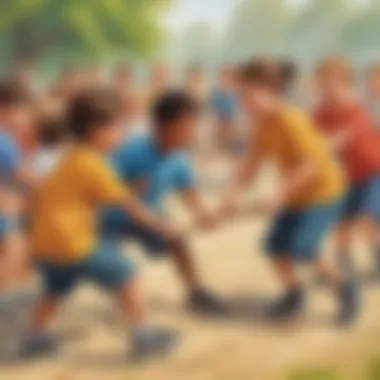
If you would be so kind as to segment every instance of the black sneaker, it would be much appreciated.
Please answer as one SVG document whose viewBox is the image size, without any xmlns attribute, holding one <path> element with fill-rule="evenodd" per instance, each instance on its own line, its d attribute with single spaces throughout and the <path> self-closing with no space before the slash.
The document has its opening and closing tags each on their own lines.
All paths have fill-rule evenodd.
<svg viewBox="0 0 380 380">
<path fill-rule="evenodd" d="M 339 325 L 350 325 L 355 321 L 358 314 L 359 306 L 359 299 L 358 290 L 356 285 L 354 281 L 345 281 L 341 286 L 339 290 L 338 297 L 341 304 L 340 309 L 338 316 L 338 321 L 337 321 Z"/>
<path fill-rule="evenodd" d="M 136 360 L 144 360 L 151 359 L 155 357 L 159 357 L 169 353 L 178 345 L 179 341 L 177 333 L 171 331 L 156 329 L 149 329 L 139 333 L 135 335 L 133 339 L 132 358 Z"/>
<path fill-rule="evenodd" d="M 58 338 L 48 333 L 29 333 L 23 338 L 21 343 L 20 352 L 21 357 L 26 359 L 47 356 L 55 355 L 58 351 Z"/>
<path fill-rule="evenodd" d="M 211 314 L 219 314 L 227 312 L 227 307 L 221 300 L 211 293 L 204 290 L 199 290 L 194 292 L 190 295 L 189 302 L 190 308 L 196 312 L 200 313 Z"/>
<path fill-rule="evenodd" d="M 266 317 L 270 319 L 285 319 L 293 317 L 297 315 L 302 312 L 304 304 L 304 299 L 303 292 L 299 289 L 295 289 L 285 294 L 285 296 L 270 306 L 265 314 Z"/>
</svg>

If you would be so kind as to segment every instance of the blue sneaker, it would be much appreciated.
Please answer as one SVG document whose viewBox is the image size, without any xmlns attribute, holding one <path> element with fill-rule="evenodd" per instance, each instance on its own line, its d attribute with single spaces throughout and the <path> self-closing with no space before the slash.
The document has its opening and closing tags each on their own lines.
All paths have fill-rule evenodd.
<svg viewBox="0 0 380 380">
<path fill-rule="evenodd" d="M 153 358 L 163 356 L 169 353 L 178 345 L 179 341 L 177 333 L 170 331 L 153 328 L 150 328 L 135 334 L 133 340 L 132 357 L 137 360 L 144 360 Z"/>
</svg>

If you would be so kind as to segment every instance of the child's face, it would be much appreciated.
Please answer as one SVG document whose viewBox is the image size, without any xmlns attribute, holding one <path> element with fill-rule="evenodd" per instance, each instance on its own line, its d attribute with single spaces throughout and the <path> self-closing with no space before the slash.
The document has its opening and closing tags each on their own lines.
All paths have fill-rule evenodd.
<svg viewBox="0 0 380 380">
<path fill-rule="evenodd" d="M 256 117 L 262 117 L 266 115 L 273 109 L 276 102 L 277 102 L 277 98 L 275 94 L 267 88 L 263 86 L 251 84 L 245 84 L 240 87 L 240 100 L 243 107 L 247 115 L 250 115 Z"/>
<path fill-rule="evenodd" d="M 188 149 L 192 146 L 195 139 L 196 126 L 198 122 L 198 115 L 183 115 L 177 122 L 170 126 L 165 130 L 165 138 L 168 143 L 173 150 Z"/>
<path fill-rule="evenodd" d="M 226 70 L 223 70 L 220 76 L 220 84 L 222 87 L 229 88 L 233 87 L 234 83 L 234 76 L 233 71 L 229 69 L 224 69 Z"/>
<path fill-rule="evenodd" d="M 124 141 L 125 137 L 125 128 L 120 120 L 117 120 L 104 127 L 100 128 L 96 131 L 95 131 L 91 137 L 92 142 L 101 150 L 107 152 L 111 151 L 115 149 Z"/>
<path fill-rule="evenodd" d="M 380 69 L 374 71 L 369 75 L 368 80 L 368 87 L 369 93 L 375 96 L 380 96 Z"/>
<path fill-rule="evenodd" d="M 331 103 L 338 104 L 348 99 L 351 94 L 352 90 L 352 86 L 351 82 L 347 79 L 340 77 L 336 75 L 329 75 L 325 74 L 327 75 L 322 75 L 317 78 L 317 88 L 318 96 L 322 102 L 327 103 Z"/>
</svg>

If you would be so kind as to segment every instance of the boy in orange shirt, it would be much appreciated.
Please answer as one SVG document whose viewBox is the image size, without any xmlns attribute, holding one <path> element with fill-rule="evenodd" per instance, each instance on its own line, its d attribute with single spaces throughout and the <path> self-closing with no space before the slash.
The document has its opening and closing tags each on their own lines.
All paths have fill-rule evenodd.
<svg viewBox="0 0 380 380">
<path fill-rule="evenodd" d="M 31 214 L 30 247 L 42 275 L 44 292 L 34 309 L 29 325 L 29 329 L 22 343 L 22 353 L 27 356 L 48 353 L 57 349 L 57 342 L 47 330 L 50 321 L 55 316 L 62 301 L 80 281 L 89 279 L 111 291 L 117 298 L 126 320 L 130 320 L 132 327 L 133 349 L 136 356 L 143 357 L 165 352 L 172 348 L 175 341 L 173 334 L 152 328 L 148 324 L 137 277 L 132 263 L 109 251 L 109 246 L 97 240 L 97 210 L 104 205 L 120 205 L 140 224 L 173 240 L 179 239 L 180 234 L 175 227 L 153 214 L 135 199 L 108 165 L 105 154 L 114 148 L 121 139 L 122 127 L 120 123 L 121 107 L 120 100 L 115 92 L 101 88 L 81 92 L 72 99 L 68 111 L 68 126 L 74 139 L 74 143 L 56 168 L 43 181 L 33 197 Z"/>
</svg>

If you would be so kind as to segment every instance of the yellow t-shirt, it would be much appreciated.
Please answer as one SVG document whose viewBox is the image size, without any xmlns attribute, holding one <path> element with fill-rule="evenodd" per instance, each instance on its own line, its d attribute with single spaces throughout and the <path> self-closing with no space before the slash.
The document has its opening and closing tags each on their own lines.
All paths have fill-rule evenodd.
<svg viewBox="0 0 380 380">
<path fill-rule="evenodd" d="M 98 152 L 89 147 L 79 146 L 73 148 L 62 161 L 60 165 L 47 178 L 36 191 L 35 197 L 32 204 L 30 242 L 32 251 L 35 257 L 56 263 L 63 264 L 77 262 L 90 255 L 96 244 L 97 237 L 96 233 L 97 211 L 102 204 L 120 204 L 126 199 L 128 192 L 125 186 L 108 165 L 106 159 Z"/>
<path fill-rule="evenodd" d="M 277 117 L 258 126 L 254 142 L 254 148 L 259 159 L 264 158 L 272 159 L 277 165 L 281 174 L 284 178 L 304 160 L 311 160 L 316 166 L 318 173 L 315 180 L 300 191 L 293 195 L 287 207 L 291 209 L 296 209 L 328 203 L 338 199 L 342 196 L 346 188 L 343 174 L 330 152 L 328 145 L 310 118 L 302 112 L 294 108 L 288 107 L 284 107 Z"/>
</svg>

